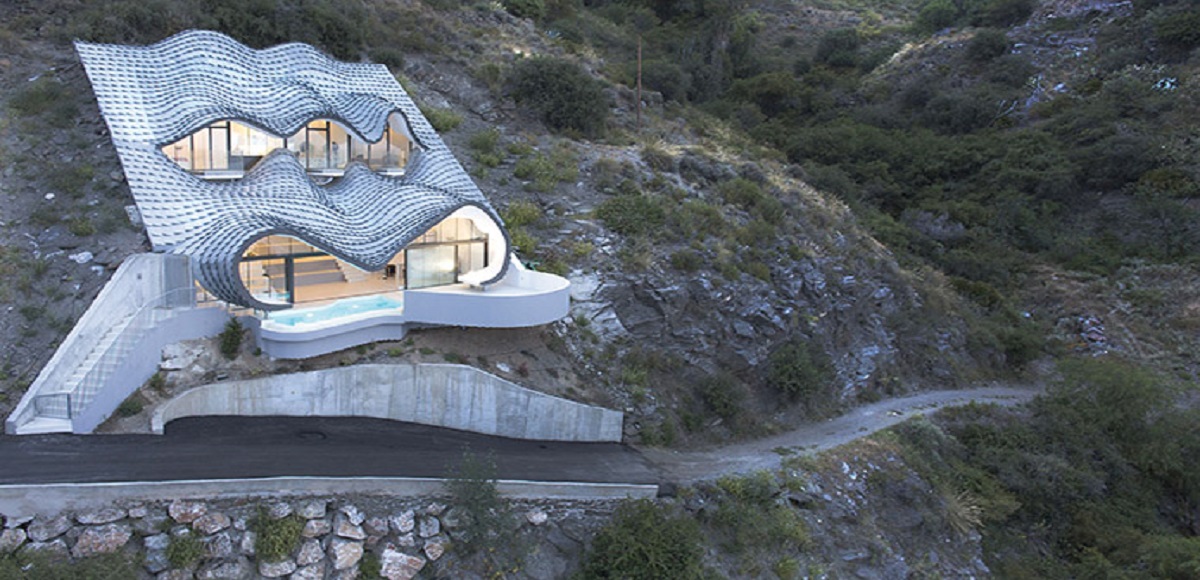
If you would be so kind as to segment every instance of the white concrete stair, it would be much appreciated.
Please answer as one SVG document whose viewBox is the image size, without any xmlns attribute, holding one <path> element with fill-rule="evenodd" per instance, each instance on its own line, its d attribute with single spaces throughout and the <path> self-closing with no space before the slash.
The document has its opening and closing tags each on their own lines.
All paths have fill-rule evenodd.
<svg viewBox="0 0 1200 580">
<path fill-rule="evenodd" d="M 72 424 L 70 420 L 57 418 L 43 417 L 37 417 L 32 420 L 18 427 L 16 434 L 21 435 L 45 434 L 56 433 L 72 433 Z"/>
</svg>

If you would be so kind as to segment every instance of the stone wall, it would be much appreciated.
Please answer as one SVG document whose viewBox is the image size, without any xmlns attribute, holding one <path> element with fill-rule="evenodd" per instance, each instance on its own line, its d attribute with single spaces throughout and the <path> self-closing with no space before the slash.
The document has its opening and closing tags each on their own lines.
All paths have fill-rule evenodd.
<svg viewBox="0 0 1200 580">
<path fill-rule="evenodd" d="M 445 364 L 370 364 L 266 377 L 258 379 L 214 384 L 192 389 L 156 409 L 152 429 L 160 434 L 168 421 L 191 416 L 348 416 L 390 419 L 522 439 L 568 441 L 617 442 L 621 441 L 623 413 L 579 403 L 533 391 L 469 366 Z"/>
<path fill-rule="evenodd" d="M 32 518 L 0 518 L 0 557 L 35 553 L 75 561 L 102 554 L 120 552 L 142 562 L 146 577 L 162 580 L 290 578 L 295 579 L 352 578 L 376 574 L 392 580 L 418 577 L 479 577 L 478 562 L 462 555 L 453 545 L 461 533 L 462 510 L 436 499 L 326 498 L 322 497 L 258 504 L 241 501 L 208 502 L 188 500 L 120 505 L 85 511 Z M 510 546 L 524 545 L 526 552 L 521 564 L 524 577 L 555 579 L 567 575 L 577 564 L 586 542 L 617 505 L 612 500 L 599 502 L 514 502 Z M 276 522 L 290 517 L 301 531 L 298 544 L 282 561 L 266 561 L 257 554 L 256 517 Z M 172 542 L 197 541 L 202 548 L 194 561 L 174 566 L 168 555 Z"/>
</svg>

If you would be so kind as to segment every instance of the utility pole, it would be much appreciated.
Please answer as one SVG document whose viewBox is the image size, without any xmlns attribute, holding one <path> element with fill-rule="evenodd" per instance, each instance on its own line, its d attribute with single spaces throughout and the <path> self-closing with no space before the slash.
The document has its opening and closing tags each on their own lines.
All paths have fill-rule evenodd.
<svg viewBox="0 0 1200 580">
<path fill-rule="evenodd" d="M 638 38 L 637 59 L 637 87 L 636 120 L 637 132 L 640 133 L 641 129 L 642 86 L 642 37 L 639 32 Z"/>
</svg>

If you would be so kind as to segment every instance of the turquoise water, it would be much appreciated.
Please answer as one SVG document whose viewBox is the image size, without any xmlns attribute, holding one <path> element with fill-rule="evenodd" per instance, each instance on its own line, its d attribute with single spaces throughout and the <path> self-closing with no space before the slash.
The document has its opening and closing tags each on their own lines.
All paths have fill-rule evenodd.
<svg viewBox="0 0 1200 580">
<path fill-rule="evenodd" d="M 268 319 L 273 322 L 284 325 L 291 326 L 302 324 L 328 321 L 351 315 L 380 310 L 399 309 L 404 305 L 402 301 L 390 296 L 378 295 L 338 300 L 331 304 L 319 307 L 293 310 L 270 314 Z"/>
</svg>

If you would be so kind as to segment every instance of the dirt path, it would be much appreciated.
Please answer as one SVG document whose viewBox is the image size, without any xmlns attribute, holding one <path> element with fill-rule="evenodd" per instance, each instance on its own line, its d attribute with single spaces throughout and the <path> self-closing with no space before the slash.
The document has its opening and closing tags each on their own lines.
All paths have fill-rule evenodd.
<svg viewBox="0 0 1200 580">
<path fill-rule="evenodd" d="M 658 448 L 639 448 L 642 454 L 659 468 L 664 481 L 686 483 L 715 478 L 725 474 L 779 468 L 784 456 L 776 449 L 785 448 L 795 452 L 811 453 L 835 447 L 891 426 L 917 415 L 929 414 L 941 408 L 963 405 L 971 402 L 1011 405 L 1024 403 L 1043 391 L 1038 388 L 991 387 L 976 389 L 926 392 L 879 402 L 857 408 L 846 414 L 823 422 L 804 425 L 792 431 L 758 440 L 699 451 L 676 451 Z"/>
</svg>

